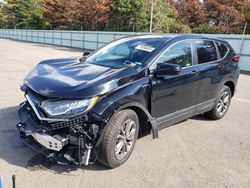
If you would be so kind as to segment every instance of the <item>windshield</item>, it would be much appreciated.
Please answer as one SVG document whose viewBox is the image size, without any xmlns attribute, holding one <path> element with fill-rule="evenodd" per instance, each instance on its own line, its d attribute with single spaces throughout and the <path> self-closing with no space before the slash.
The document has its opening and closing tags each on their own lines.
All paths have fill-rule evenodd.
<svg viewBox="0 0 250 188">
<path fill-rule="evenodd" d="M 104 66 L 113 68 L 117 68 L 117 69 L 129 66 L 132 67 L 137 67 L 143 65 L 152 55 L 166 40 L 166 38 L 138 38 L 136 39 L 122 39 L 111 43 L 102 48 L 92 55 L 87 58 L 86 61 L 88 63 Z"/>
</svg>

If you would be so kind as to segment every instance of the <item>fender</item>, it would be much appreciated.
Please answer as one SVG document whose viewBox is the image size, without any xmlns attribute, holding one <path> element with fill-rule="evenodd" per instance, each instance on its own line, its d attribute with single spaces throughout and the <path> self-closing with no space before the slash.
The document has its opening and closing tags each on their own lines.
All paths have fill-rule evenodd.
<svg viewBox="0 0 250 188">
<path fill-rule="evenodd" d="M 108 119 L 104 119 L 104 122 L 107 123 L 112 117 L 113 116 L 119 111 L 127 108 L 131 108 L 135 107 L 138 108 L 144 112 L 148 119 L 151 125 L 152 129 L 153 139 L 159 138 L 158 137 L 158 127 L 155 118 L 153 118 L 149 112 L 143 105 L 138 102 L 129 102 L 124 104 L 120 106 L 117 106 L 116 104 L 115 108 L 112 108 L 113 113 L 112 114 Z M 105 125 L 104 127 L 97 142 L 96 146 L 98 146 L 100 143 L 103 137 L 106 127 Z"/>
<path fill-rule="evenodd" d="M 131 108 L 136 107 L 143 111 L 146 115 L 147 116 L 152 128 L 153 139 L 159 138 L 158 137 L 158 128 L 155 118 L 153 118 L 146 108 L 141 104 L 137 102 L 131 102 L 127 103 L 117 108 L 113 111 L 113 113 L 109 119 L 113 118 L 111 117 L 113 116 L 119 111 L 127 108 Z M 95 147 L 98 147 L 102 140 L 104 135 L 105 130 L 107 126 L 104 126 L 104 127 L 99 137 L 99 138 L 96 143 Z M 107 120 L 105 120 L 105 123 L 107 123 Z"/>
<path fill-rule="evenodd" d="M 149 77 L 143 77 L 143 78 L 135 81 L 131 84 L 125 87 L 123 87 L 112 93 L 112 96 L 109 95 L 109 97 L 104 96 L 101 100 L 91 111 L 96 114 L 102 118 L 104 123 L 106 124 L 112 117 L 114 115 L 120 110 L 127 108 L 131 108 L 135 107 L 141 110 L 147 116 L 152 128 L 153 138 L 158 138 L 158 128 L 155 120 L 151 115 L 147 108 L 146 109 L 147 103 L 147 99 L 150 93 L 149 81 Z M 107 126 L 104 126 L 101 133 L 96 145 L 98 147 L 103 137 L 106 127 Z"/>
<path fill-rule="evenodd" d="M 127 103 L 121 106 L 118 110 L 118 111 L 124 109 L 129 108 L 136 107 L 140 109 L 146 114 L 149 121 L 151 125 L 152 129 L 153 139 L 158 138 L 158 126 L 157 126 L 155 118 L 153 118 L 146 108 L 144 106 L 137 102 L 129 102 L 131 103 Z"/>
</svg>

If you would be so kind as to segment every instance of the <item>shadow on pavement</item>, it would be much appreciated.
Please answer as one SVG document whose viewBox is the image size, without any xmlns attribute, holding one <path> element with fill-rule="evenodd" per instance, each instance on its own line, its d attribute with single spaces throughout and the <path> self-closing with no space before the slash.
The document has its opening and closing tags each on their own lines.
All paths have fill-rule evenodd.
<svg viewBox="0 0 250 188">
<path fill-rule="evenodd" d="M 15 107 L 11 107 L 0 109 L 0 120 L 1 124 L 0 129 L 0 158 L 13 165 L 19 166 L 28 169 L 32 171 L 39 170 L 47 170 L 51 172 L 60 174 L 67 173 L 78 170 L 79 166 L 74 165 L 68 166 L 56 165 L 49 163 L 43 155 L 37 153 L 23 143 L 19 137 L 18 131 L 15 126 L 18 122 L 18 113 L 17 115 L 18 106 L 13 106 Z M 81 169 L 88 171 L 98 171 L 109 170 L 107 168 L 97 162 L 95 164 L 87 166 L 82 166 Z M 201 115 L 190 118 L 195 120 L 210 121 Z M 149 134 L 147 134 L 142 136 L 143 137 Z"/>
<path fill-rule="evenodd" d="M 15 107 L 11 107 L 0 109 L 0 159 L 2 159 L 8 163 L 14 165 L 21 167 L 26 168 L 32 171 L 41 170 L 46 170 L 58 174 L 68 173 L 79 170 L 79 166 L 73 165 L 65 166 L 54 164 L 49 163 L 43 155 L 37 153 L 23 143 L 19 137 L 18 131 L 15 126 L 18 122 L 18 113 L 17 115 L 18 106 L 13 106 Z M 91 171 L 98 171 L 109 170 L 107 168 L 97 162 L 95 164 L 81 167 L 82 170 Z"/>
<path fill-rule="evenodd" d="M 203 121 L 214 121 L 208 118 L 204 115 L 200 115 L 202 114 L 198 115 L 197 115 L 190 118 L 190 119 L 194 120 Z"/>
</svg>

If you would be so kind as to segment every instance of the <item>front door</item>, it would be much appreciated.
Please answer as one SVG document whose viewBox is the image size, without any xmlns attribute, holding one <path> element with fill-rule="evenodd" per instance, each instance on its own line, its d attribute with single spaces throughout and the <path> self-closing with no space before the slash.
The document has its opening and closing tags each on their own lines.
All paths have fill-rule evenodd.
<svg viewBox="0 0 250 188">
<path fill-rule="evenodd" d="M 155 62 L 154 67 L 162 63 L 179 64 L 182 68 L 178 75 L 167 75 L 159 76 L 153 75 L 151 76 L 152 84 L 152 113 L 153 117 L 160 119 L 165 116 L 172 114 L 176 114 L 178 117 L 178 112 L 191 110 L 192 114 L 193 112 L 196 101 L 199 85 L 199 73 L 198 66 L 193 66 L 193 60 L 192 45 L 191 41 L 188 40 L 184 41 L 180 41 L 176 43 L 167 49 L 159 59 Z"/>
</svg>

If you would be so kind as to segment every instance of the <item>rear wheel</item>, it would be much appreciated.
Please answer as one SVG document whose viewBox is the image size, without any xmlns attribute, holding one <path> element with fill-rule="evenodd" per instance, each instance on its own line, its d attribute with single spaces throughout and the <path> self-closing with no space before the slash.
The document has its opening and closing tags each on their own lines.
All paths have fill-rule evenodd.
<svg viewBox="0 0 250 188">
<path fill-rule="evenodd" d="M 104 137 L 100 146 L 98 157 L 98 161 L 106 166 L 110 168 L 114 168 L 124 163 L 128 159 L 132 152 L 134 148 L 137 138 L 139 130 L 139 122 L 137 114 L 132 110 L 126 109 L 121 111 L 120 111 L 114 115 L 108 123 L 104 133 Z"/>
<path fill-rule="evenodd" d="M 223 118 L 226 113 L 230 105 L 231 99 L 232 93 L 231 95 L 231 90 L 228 86 L 224 85 L 220 90 L 216 99 L 216 102 L 214 108 L 210 111 L 205 114 L 211 119 L 216 120 Z"/>
</svg>

